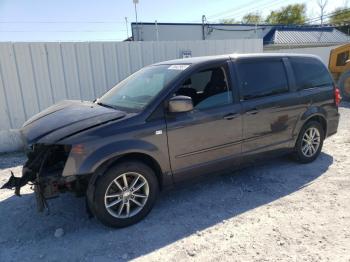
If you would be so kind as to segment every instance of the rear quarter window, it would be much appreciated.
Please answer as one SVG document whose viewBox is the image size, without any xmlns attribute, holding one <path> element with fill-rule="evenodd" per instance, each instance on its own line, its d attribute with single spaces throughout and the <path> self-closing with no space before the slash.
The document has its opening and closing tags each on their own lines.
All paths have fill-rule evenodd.
<svg viewBox="0 0 350 262">
<path fill-rule="evenodd" d="M 265 59 L 264 60 L 244 61 L 238 63 L 238 72 L 240 83 L 240 91 L 241 99 L 246 100 L 267 96 L 272 95 L 283 93 L 288 91 L 288 85 L 287 76 L 283 61 L 280 59 L 275 59 L 271 60 Z"/>
<path fill-rule="evenodd" d="M 327 69 L 323 63 L 317 59 L 311 58 L 305 58 L 299 57 L 301 58 L 289 58 L 293 69 L 297 87 L 298 90 L 300 90 L 317 87 L 321 87 L 326 86 L 333 85 L 333 81 Z"/>
</svg>

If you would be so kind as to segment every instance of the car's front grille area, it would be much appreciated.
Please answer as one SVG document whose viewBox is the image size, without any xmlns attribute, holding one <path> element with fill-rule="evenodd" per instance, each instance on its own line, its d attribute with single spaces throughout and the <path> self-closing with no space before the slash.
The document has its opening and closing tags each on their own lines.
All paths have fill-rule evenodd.
<svg viewBox="0 0 350 262">
<path fill-rule="evenodd" d="M 35 172 L 40 173 L 40 176 L 45 176 L 51 173 L 58 173 L 63 170 L 69 154 L 71 147 L 66 145 L 51 145 L 37 144 L 33 144 L 27 148 L 26 155 L 27 153 L 28 160 L 25 166 L 29 168 Z"/>
</svg>

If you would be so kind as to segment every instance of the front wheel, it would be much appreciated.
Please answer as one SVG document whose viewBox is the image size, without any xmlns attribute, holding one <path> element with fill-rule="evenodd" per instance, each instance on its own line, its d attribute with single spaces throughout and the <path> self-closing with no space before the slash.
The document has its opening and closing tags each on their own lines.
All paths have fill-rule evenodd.
<svg viewBox="0 0 350 262">
<path fill-rule="evenodd" d="M 108 169 L 107 172 L 98 179 L 95 192 L 92 211 L 97 218 L 104 224 L 111 227 L 125 227 L 137 223 L 149 213 L 153 206 L 158 195 L 159 189 L 157 178 L 152 169 L 140 162 L 129 161 L 117 164 Z"/>
<path fill-rule="evenodd" d="M 296 158 L 299 162 L 304 163 L 309 163 L 313 161 L 317 158 L 320 153 L 322 149 L 324 137 L 324 132 L 323 128 L 319 122 L 313 121 L 309 121 L 301 130 L 298 139 L 295 146 L 295 152 Z"/>
</svg>

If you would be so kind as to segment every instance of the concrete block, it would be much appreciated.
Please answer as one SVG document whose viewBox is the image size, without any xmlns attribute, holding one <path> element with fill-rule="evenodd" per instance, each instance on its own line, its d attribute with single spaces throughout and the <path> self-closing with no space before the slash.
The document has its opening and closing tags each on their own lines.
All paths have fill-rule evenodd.
<svg viewBox="0 0 350 262">
<path fill-rule="evenodd" d="M 24 143 L 20 132 L 19 129 L 12 129 L 8 130 L 0 130 L 0 153 L 4 153 L 11 152 L 20 151 L 24 149 Z"/>
</svg>

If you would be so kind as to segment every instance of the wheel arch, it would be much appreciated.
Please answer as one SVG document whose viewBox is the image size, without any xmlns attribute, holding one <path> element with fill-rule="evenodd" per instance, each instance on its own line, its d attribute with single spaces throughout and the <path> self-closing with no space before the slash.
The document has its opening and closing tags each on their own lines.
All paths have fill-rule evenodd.
<svg viewBox="0 0 350 262">
<path fill-rule="evenodd" d="M 327 136 L 327 123 L 326 119 L 323 115 L 319 114 L 318 114 L 310 116 L 304 123 L 303 126 L 304 126 L 308 123 L 312 121 L 315 121 L 320 123 L 323 129 L 325 137 Z"/>
<path fill-rule="evenodd" d="M 96 184 L 101 176 L 107 171 L 107 169 L 113 165 L 126 161 L 134 160 L 135 161 L 139 161 L 145 164 L 151 168 L 155 172 L 157 181 L 158 181 L 159 189 L 161 190 L 168 184 L 172 183 L 172 176 L 170 175 L 164 174 L 158 162 L 151 156 L 147 154 L 138 152 L 131 152 L 123 154 L 116 156 L 114 156 L 106 160 L 96 168 L 95 172 L 92 175 L 89 180 L 87 189 L 86 194 L 88 204 L 94 202 L 95 194 L 95 190 Z M 94 208 L 92 204 L 90 204 L 88 208 Z"/>
<path fill-rule="evenodd" d="M 309 163 L 313 161 L 317 158 L 320 153 L 322 149 L 323 142 L 326 136 L 327 122 L 324 116 L 316 114 L 317 115 L 312 115 L 305 120 L 301 126 L 296 140 L 294 146 L 294 150 L 293 154 L 296 160 L 302 163 Z M 320 129 L 320 139 L 316 142 L 318 142 L 317 148 L 314 147 L 314 142 L 311 143 L 308 150 L 307 148 L 305 148 L 303 144 L 304 134 L 310 127 L 314 127 L 317 123 L 318 126 L 317 129 Z M 314 139 L 314 134 L 311 138 L 307 137 L 307 139 Z M 310 152 L 311 146 L 315 150 Z M 306 153 L 302 150 L 306 149 Z M 322 136 L 321 132 L 323 134 L 323 138 Z M 307 153 L 312 153 L 310 154 Z"/>
<path fill-rule="evenodd" d="M 311 121 L 316 121 L 320 123 L 323 128 L 325 138 L 326 136 L 327 138 L 327 121 L 325 115 L 319 111 L 313 112 L 308 111 L 301 117 L 301 121 L 299 121 L 299 125 L 298 126 L 297 131 L 294 136 L 293 147 L 295 147 L 298 138 L 302 129 L 305 125 Z"/>
<path fill-rule="evenodd" d="M 104 161 L 102 164 L 98 166 L 94 173 L 94 179 L 90 182 L 95 184 L 99 176 L 103 175 L 108 168 L 119 163 L 127 161 L 137 161 L 142 163 L 146 165 L 152 169 L 155 173 L 159 186 L 160 189 L 162 189 L 164 185 L 164 178 L 163 171 L 156 159 L 155 159 L 151 156 L 145 153 L 137 152 L 130 152 L 116 156 L 114 156 Z"/>
</svg>

